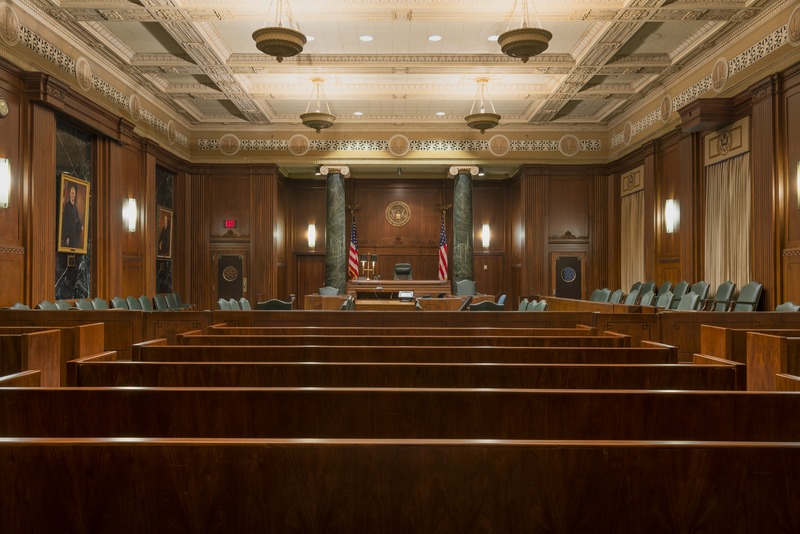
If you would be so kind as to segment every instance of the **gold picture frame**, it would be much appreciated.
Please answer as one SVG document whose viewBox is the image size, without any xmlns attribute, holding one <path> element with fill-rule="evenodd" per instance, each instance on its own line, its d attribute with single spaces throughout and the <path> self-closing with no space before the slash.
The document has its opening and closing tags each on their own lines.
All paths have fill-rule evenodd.
<svg viewBox="0 0 800 534">
<path fill-rule="evenodd" d="M 74 254 L 86 254 L 88 249 L 88 228 L 89 218 L 90 182 L 82 180 L 63 172 L 60 178 L 60 184 L 57 251 Z"/>
<path fill-rule="evenodd" d="M 168 259 L 172 258 L 172 242 L 173 214 L 173 210 L 158 205 L 158 229 L 156 246 L 157 258 Z"/>
</svg>

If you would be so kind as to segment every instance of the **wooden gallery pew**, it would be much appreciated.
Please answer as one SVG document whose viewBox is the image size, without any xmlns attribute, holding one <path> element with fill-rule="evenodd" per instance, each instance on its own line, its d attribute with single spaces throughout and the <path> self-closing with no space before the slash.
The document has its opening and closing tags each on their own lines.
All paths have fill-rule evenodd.
<svg viewBox="0 0 800 534">
<path fill-rule="evenodd" d="M 787 337 L 800 335 L 800 332 L 790 331 L 773 331 L 771 332 L 747 332 L 746 337 L 747 359 L 747 389 L 753 391 L 797 391 L 800 379 L 800 337 Z"/>
<path fill-rule="evenodd" d="M 400 335 L 421 336 L 439 335 L 445 333 L 452 336 L 456 335 L 466 337 L 515 336 L 538 336 L 561 337 L 607 335 L 593 327 L 582 325 L 577 325 L 573 328 L 547 328 L 493 327 L 489 326 L 464 328 L 460 327 L 396 327 L 392 326 L 376 327 L 329 327 L 307 326 L 272 327 L 232 327 L 223 323 L 210 326 L 201 330 L 188 335 L 204 334 L 209 335 L 235 335 L 239 336 L 262 335 L 293 335 L 297 336 L 314 335 L 353 335 L 396 336 Z"/>
<path fill-rule="evenodd" d="M 631 389 L 720 390 L 733 390 L 737 387 L 734 367 L 725 365 L 703 366 L 688 364 L 577 364 L 395 363 L 357 362 L 353 363 L 291 362 L 101 362 L 95 361 L 76 362 L 76 379 L 71 385 L 82 387 L 358 387 L 464 388 Z"/>
<path fill-rule="evenodd" d="M 59 386 L 61 378 L 61 334 L 56 330 L 41 330 L 23 333 L 0 333 L 0 376 L 13 375 L 24 371 L 37 370 L 41 372 L 40 379 L 42 385 L 51 386 Z"/>
<path fill-rule="evenodd" d="M 186 345 L 273 345 L 366 346 L 424 346 L 431 347 L 454 346 L 471 346 L 477 344 L 489 346 L 550 347 L 623 347 L 630 346 L 630 337 L 623 335 L 612 334 L 603 336 L 575 336 L 567 337 L 545 336 L 491 336 L 478 339 L 468 336 L 444 335 L 415 336 L 403 335 L 392 336 L 362 335 L 254 335 L 247 336 L 211 335 L 198 334 L 178 336 L 178 343 Z"/>
<path fill-rule="evenodd" d="M 104 341 L 104 323 L 93 323 L 83 325 L 67 326 L 0 326 L 0 335 L 13 334 L 22 334 L 45 331 L 59 331 L 59 341 L 57 365 L 48 361 L 42 364 L 47 368 L 41 369 L 42 373 L 41 378 L 45 386 L 67 385 L 66 362 L 73 359 L 103 351 Z M 1 369 L 0 374 L 4 374 Z"/>
<path fill-rule="evenodd" d="M 18 437 L 131 437 L 408 439 L 661 440 L 748 441 L 800 441 L 800 418 L 789 416 L 800 411 L 800 394 L 773 392 L 665 391 L 424 388 L 300 388 L 0 388 L 0 435 Z"/>
<path fill-rule="evenodd" d="M 247 440 L 135 439 L 115 440 L 93 438 L 74 440 L 28 439 L 24 444 L 0 438 L 0 520 L 0 530 L 17 534 L 52 532 L 323 532 L 327 534 L 362 532 L 483 532 L 490 533 L 543 532 L 721 532 L 732 534 L 797 530 L 796 502 L 800 502 L 800 458 L 797 443 L 617 442 L 501 440 Z"/>
<path fill-rule="evenodd" d="M 677 348 L 656 343 L 647 343 L 640 347 L 512 347 L 490 346 L 443 346 L 434 348 L 425 346 L 386 346 L 377 348 L 370 346 L 281 346 L 269 345 L 257 346 L 235 345 L 168 345 L 165 338 L 136 344 L 132 348 L 133 361 L 214 362 L 302 362 L 306 361 L 335 362 L 394 362 L 407 363 L 430 362 L 453 363 L 573 363 L 640 364 L 677 363 Z"/>
</svg>

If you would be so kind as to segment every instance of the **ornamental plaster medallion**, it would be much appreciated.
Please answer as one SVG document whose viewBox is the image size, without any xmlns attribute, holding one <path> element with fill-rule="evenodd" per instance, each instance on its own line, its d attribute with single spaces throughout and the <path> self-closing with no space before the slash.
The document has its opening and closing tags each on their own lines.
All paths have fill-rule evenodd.
<svg viewBox="0 0 800 534">
<path fill-rule="evenodd" d="M 580 140 L 576 136 L 567 134 L 563 136 L 559 141 L 558 149 L 561 153 L 566 156 L 573 156 L 579 153 L 580 147 Z"/>
<path fill-rule="evenodd" d="M 717 138 L 717 144 L 718 150 L 721 155 L 725 155 L 729 152 L 731 143 L 731 134 L 729 130 L 723 130 Z"/>
<path fill-rule="evenodd" d="M 729 66 L 727 60 L 724 58 L 719 58 L 714 65 L 712 72 L 712 87 L 715 92 L 721 92 L 727 81 L 729 73 Z"/>
<path fill-rule="evenodd" d="M 288 145 L 288 149 L 291 154 L 295 156 L 302 156 L 306 154 L 310 149 L 310 143 L 309 139 L 305 135 L 299 134 L 294 134 L 289 140 Z"/>
<path fill-rule="evenodd" d="M 630 122 L 626 122 L 626 123 L 623 130 L 623 141 L 625 145 L 626 145 L 630 144 L 632 137 L 632 125 Z"/>
<path fill-rule="evenodd" d="M 500 157 L 506 155 L 510 150 L 510 143 L 509 139 L 505 135 L 497 134 L 490 138 L 488 144 L 490 153 L 496 157 Z"/>
<path fill-rule="evenodd" d="M 391 137 L 388 142 L 388 149 L 390 153 L 394 156 L 398 157 L 405 156 L 410 150 L 410 143 L 409 139 L 405 135 L 398 134 Z"/>
<path fill-rule="evenodd" d="M 794 46 L 800 46 L 800 5 L 795 8 L 790 16 L 788 23 L 788 36 L 790 44 Z"/>
<path fill-rule="evenodd" d="M 129 101 L 128 105 L 129 109 L 129 113 L 134 120 L 139 120 L 141 116 L 141 108 L 140 101 L 138 95 L 134 93 L 129 97 Z"/>
<path fill-rule="evenodd" d="M 13 9 L 7 3 L 0 3 L 0 39 L 9 46 L 13 46 L 16 45 L 20 38 L 19 21 Z"/>
<path fill-rule="evenodd" d="M 220 152 L 226 155 L 231 156 L 236 154 L 240 149 L 240 141 L 236 135 L 228 133 L 222 136 L 219 140 L 218 144 Z"/>
<path fill-rule="evenodd" d="M 385 211 L 386 220 L 392 225 L 398 227 L 406 225 L 410 221 L 411 215 L 410 207 L 405 203 L 401 201 L 394 201 L 388 205 Z"/>
<path fill-rule="evenodd" d="M 673 109 L 673 104 L 672 99 L 669 95 L 665 95 L 661 102 L 660 109 L 660 117 L 662 122 L 668 122 L 669 118 L 672 113 Z"/>
<path fill-rule="evenodd" d="M 174 121 L 170 120 L 167 125 L 167 134 L 168 140 L 171 144 L 175 142 L 177 133 Z"/>
<path fill-rule="evenodd" d="M 88 91 L 93 87 L 92 72 L 91 66 L 85 57 L 79 57 L 75 64 L 75 75 L 79 85 L 83 91 Z"/>
</svg>

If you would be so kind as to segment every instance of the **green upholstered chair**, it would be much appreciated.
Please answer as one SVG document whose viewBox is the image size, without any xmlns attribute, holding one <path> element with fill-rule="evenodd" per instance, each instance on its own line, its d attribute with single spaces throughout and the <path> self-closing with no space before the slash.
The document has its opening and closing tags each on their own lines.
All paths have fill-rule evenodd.
<svg viewBox="0 0 800 534">
<path fill-rule="evenodd" d="M 218 303 L 218 309 L 223 310 L 231 310 L 230 301 L 228 300 L 223 298 L 219 298 Z"/>
<path fill-rule="evenodd" d="M 97 310 L 108 310 L 109 306 L 108 302 L 104 299 L 100 297 L 96 297 L 91 300 L 92 309 Z"/>
<path fill-rule="evenodd" d="M 506 298 L 506 294 L 501 294 L 497 301 L 497 304 L 504 305 L 507 297 Z"/>
<path fill-rule="evenodd" d="M 335 296 L 339 294 L 339 288 L 331 286 L 326 286 L 319 288 L 319 294 L 322 296 Z"/>
<path fill-rule="evenodd" d="M 730 309 L 734 293 L 736 288 L 736 284 L 728 280 L 719 285 L 713 299 L 707 299 L 708 305 L 708 309 L 711 311 L 727 311 Z"/>
<path fill-rule="evenodd" d="M 112 308 L 117 309 L 130 309 L 127 300 L 117 296 L 113 296 L 111 300 L 111 304 Z"/>
<path fill-rule="evenodd" d="M 164 294 L 156 294 L 153 298 L 156 310 L 163 311 L 169 311 L 170 309 Z"/>
<path fill-rule="evenodd" d="M 168 308 L 168 309 L 177 311 L 181 309 L 177 301 L 177 299 L 174 293 L 165 293 L 164 295 Z"/>
<path fill-rule="evenodd" d="M 142 305 L 138 298 L 131 296 L 127 296 L 126 299 L 128 306 L 129 310 L 143 310 Z"/>
<path fill-rule="evenodd" d="M 473 296 L 477 294 L 476 286 L 474 281 L 465 279 L 466 280 L 460 280 L 456 282 L 456 295 L 461 296 Z"/>
<path fill-rule="evenodd" d="M 278 299 L 272 299 L 265 301 L 261 302 L 257 302 L 255 310 L 293 310 L 293 305 L 291 301 L 285 301 Z"/>
<path fill-rule="evenodd" d="M 677 309 L 677 310 L 682 311 L 696 311 L 699 302 L 699 295 L 692 292 L 688 292 L 682 297 Z"/>
<path fill-rule="evenodd" d="M 643 294 L 639 300 L 639 304 L 643 306 L 652 306 L 655 299 L 655 293 L 651 290 Z"/>
<path fill-rule="evenodd" d="M 518 307 L 518 311 L 525 311 L 527 310 L 528 302 L 529 302 L 527 298 L 523 298 L 520 302 Z"/>
<path fill-rule="evenodd" d="M 477 302 L 479 303 L 470 304 L 469 309 L 471 311 L 504 311 L 504 305 L 494 302 L 486 300 L 488 301 Z"/>
<path fill-rule="evenodd" d="M 38 309 L 45 310 L 57 310 L 59 309 L 56 305 L 55 303 L 48 301 L 50 300 L 43 299 L 37 306 Z"/>
<path fill-rule="evenodd" d="M 622 300 L 623 296 L 623 293 L 621 289 L 616 289 L 610 294 L 608 302 L 614 304 L 620 304 Z"/>
<path fill-rule="evenodd" d="M 596 299 L 597 295 L 600 290 L 601 289 L 594 289 L 591 294 L 589 300 L 590 301 L 596 301 Z"/>
<path fill-rule="evenodd" d="M 644 283 L 643 283 L 639 291 L 640 296 L 644 296 L 645 294 L 649 292 L 653 292 L 655 294 L 656 289 L 656 285 L 655 281 L 648 281 Z"/>
<path fill-rule="evenodd" d="M 77 309 L 82 310 L 94 310 L 94 306 L 93 308 L 92 303 L 89 299 L 83 298 L 81 298 L 76 301 L 75 305 Z"/>
<path fill-rule="evenodd" d="M 186 310 L 187 309 L 192 309 L 196 306 L 193 304 L 188 304 L 183 302 L 179 293 L 175 292 L 171 293 L 171 294 L 174 298 L 178 308 Z"/>
<path fill-rule="evenodd" d="M 684 280 L 675 285 L 672 290 L 674 296 L 670 309 L 677 309 L 682 298 L 687 292 L 689 287 L 689 283 Z"/>
<path fill-rule="evenodd" d="M 698 301 L 696 305 L 696 309 L 702 309 L 708 297 L 709 288 L 709 284 L 704 281 L 699 281 L 691 286 L 688 292 L 694 293 L 698 295 Z"/>
<path fill-rule="evenodd" d="M 239 301 L 234 298 L 230 298 L 229 301 L 230 309 L 234 311 L 241 311 L 241 307 Z"/>
<path fill-rule="evenodd" d="M 31 310 L 30 306 L 27 305 L 23 303 L 18 302 L 13 305 L 9 307 L 9 309 L 14 310 Z"/>
<path fill-rule="evenodd" d="M 252 310 L 252 308 L 250 304 L 248 299 L 244 297 L 243 297 L 239 299 L 240 308 L 243 310 L 247 311 Z"/>
<path fill-rule="evenodd" d="M 639 289 L 633 289 L 625 298 L 623 302 L 623 304 L 628 305 L 635 305 L 637 302 L 639 295 Z"/>
<path fill-rule="evenodd" d="M 790 301 L 785 302 L 777 305 L 775 311 L 782 312 L 795 312 L 800 311 L 800 305 L 795 304 Z"/>
<path fill-rule="evenodd" d="M 542 311 L 546 311 L 547 307 L 547 303 L 545 299 L 538 301 L 534 307 L 533 311 L 538 311 L 536 312 Z"/>
<path fill-rule="evenodd" d="M 536 299 L 529 301 L 527 307 L 526 306 L 526 311 L 535 311 L 536 306 L 538 302 Z"/>
<path fill-rule="evenodd" d="M 596 297 L 595 301 L 597 302 L 601 302 L 606 303 L 608 302 L 611 295 L 611 290 L 608 288 L 602 288 L 604 289 L 600 289 L 596 295 Z"/>
<path fill-rule="evenodd" d="M 141 295 L 139 298 L 140 303 L 143 311 L 154 311 L 153 300 L 145 295 Z"/>
<path fill-rule="evenodd" d="M 665 281 L 659 287 L 657 293 L 659 296 L 667 292 L 667 291 L 671 291 L 673 285 L 671 281 Z"/>
<path fill-rule="evenodd" d="M 640 291 L 642 286 L 642 282 L 638 281 L 640 282 L 635 282 L 631 287 L 629 293 L 635 290 Z"/>
<path fill-rule="evenodd" d="M 76 309 L 71 303 L 63 299 L 58 299 L 55 303 L 57 309 L 59 310 L 63 310 Z"/>
<path fill-rule="evenodd" d="M 674 298 L 674 294 L 668 290 L 660 294 L 659 294 L 655 305 L 657 308 L 666 309 L 666 310 L 670 309 L 672 302 Z"/>
<path fill-rule="evenodd" d="M 752 281 L 742 287 L 742 288 L 733 306 L 733 311 L 756 311 L 763 288 L 763 284 L 753 281 Z"/>
</svg>

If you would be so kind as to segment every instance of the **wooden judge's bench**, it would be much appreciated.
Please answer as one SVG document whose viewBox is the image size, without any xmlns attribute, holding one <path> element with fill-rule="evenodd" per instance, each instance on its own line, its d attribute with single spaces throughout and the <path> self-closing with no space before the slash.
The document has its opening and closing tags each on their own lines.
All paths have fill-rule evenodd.
<svg viewBox="0 0 800 534">
<path fill-rule="evenodd" d="M 416 309 L 417 301 L 423 310 L 432 311 L 457 310 L 465 297 L 453 295 L 451 291 L 451 281 L 447 280 L 351 280 L 346 284 L 346 295 L 324 296 L 318 294 L 304 295 L 304 310 L 337 310 L 348 295 L 356 299 L 355 309 L 363 311 L 411 311 Z M 486 300 L 494 301 L 494 295 L 474 295 L 472 302 L 476 303 Z M 409 300 L 400 298 L 400 291 L 413 291 L 413 299 Z"/>
</svg>

